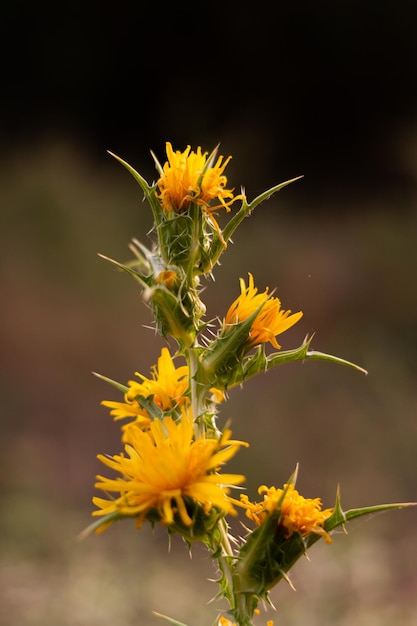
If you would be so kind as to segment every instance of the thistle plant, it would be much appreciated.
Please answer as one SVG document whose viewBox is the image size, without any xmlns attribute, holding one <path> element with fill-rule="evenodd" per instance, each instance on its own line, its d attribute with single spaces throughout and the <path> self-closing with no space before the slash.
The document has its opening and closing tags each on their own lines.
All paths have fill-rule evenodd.
<svg viewBox="0 0 417 626">
<path fill-rule="evenodd" d="M 407 506 L 413 503 L 383 504 L 343 511 L 339 492 L 332 507 L 324 509 L 320 498 L 306 498 L 296 490 L 297 468 L 277 486 L 260 485 L 257 501 L 252 501 L 242 488 L 246 475 L 225 472 L 227 462 L 250 443 L 233 438 L 230 428 L 219 418 L 230 390 L 257 375 L 292 361 L 322 360 L 348 366 L 366 374 L 363 368 L 338 357 L 313 350 L 309 335 L 296 349 L 282 350 L 277 338 L 300 320 L 303 313 L 283 309 L 280 300 L 269 288 L 258 288 L 250 271 L 240 279 L 240 290 L 226 312 L 214 320 L 206 320 L 206 307 L 201 297 L 205 281 L 210 281 L 237 228 L 261 203 L 297 179 L 288 180 L 269 189 L 249 202 L 243 190 L 238 195 L 228 186 L 225 170 L 231 157 L 218 156 L 217 148 L 210 154 L 201 150 L 176 151 L 166 143 L 167 160 L 162 166 L 153 154 L 158 174 L 157 183 L 150 184 L 124 160 L 112 154 L 136 180 L 152 212 L 151 248 L 133 238 L 130 247 L 133 259 L 125 264 L 103 257 L 135 279 L 139 286 L 144 302 L 152 311 L 156 331 L 166 342 L 149 375 L 137 373 L 124 385 L 101 374 L 95 374 L 120 392 L 120 401 L 103 400 L 113 418 L 121 422 L 120 443 L 122 451 L 112 456 L 98 455 L 104 474 L 98 476 L 95 486 L 102 495 L 93 497 L 95 522 L 84 531 L 100 533 L 114 523 L 133 519 L 138 529 L 145 523 L 164 526 L 169 537 L 178 533 L 190 549 L 196 541 L 202 543 L 210 553 L 217 576 L 216 597 L 224 599 L 229 608 L 217 612 L 212 622 L 214 626 L 252 626 L 260 601 L 268 603 L 270 591 L 282 580 L 291 584 L 290 570 L 317 540 L 332 543 L 332 531 L 353 519 L 379 511 Z M 240 513 L 243 517 L 242 530 L 238 537 L 233 536 L 229 520 Z M 221 227 L 217 219 L 220 212 L 227 213 L 226 225 Z M 172 624 L 185 626 L 174 618 L 156 613 Z"/>
</svg>

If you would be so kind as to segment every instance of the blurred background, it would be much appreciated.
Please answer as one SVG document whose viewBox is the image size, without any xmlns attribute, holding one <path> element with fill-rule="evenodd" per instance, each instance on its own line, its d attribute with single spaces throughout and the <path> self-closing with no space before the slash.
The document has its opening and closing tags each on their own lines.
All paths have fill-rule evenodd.
<svg viewBox="0 0 417 626">
<path fill-rule="evenodd" d="M 90 522 L 98 453 L 119 453 L 119 430 L 100 401 L 118 396 L 90 373 L 96 371 L 125 384 L 136 370 L 148 376 L 163 344 L 147 327 L 153 322 L 135 283 L 96 255 L 102 253 L 123 262 L 129 258 L 128 243 L 133 236 L 147 243 L 153 219 L 136 183 L 106 150 L 122 156 L 151 183 L 156 175 L 150 150 L 164 162 L 166 140 L 179 150 L 200 145 L 209 151 L 220 142 L 220 154 L 234 156 L 227 170 L 229 185 L 244 188 L 249 199 L 279 182 L 302 174 L 304 178 L 263 204 L 240 227 L 204 293 L 209 317 L 222 316 L 238 291 L 238 278 L 252 272 L 259 287 L 276 288 L 284 307 L 305 312 L 301 322 L 281 338 L 284 350 L 299 345 L 306 334 L 315 333 L 313 348 L 352 360 L 370 371 L 368 376 L 332 363 L 300 363 L 283 366 L 232 391 L 219 421 L 231 419 L 234 436 L 252 443 L 227 466 L 248 476 L 246 486 L 253 499 L 260 483 L 282 485 L 299 462 L 298 488 L 307 497 L 321 497 L 325 506 L 332 506 L 339 483 L 344 509 L 386 502 L 417 500 L 417 351 L 417 104 L 415 6 L 408 1 L 368 3 L 351 0 L 244 5 L 233 1 L 216 5 L 135 3 L 125 2 L 46 3 L 12 2 L 2 7 L 0 130 L 1 275 L 2 431 L 0 543 L 0 624 L 6 626 L 152 626 L 161 623 L 151 612 L 165 613 L 192 626 L 212 624 L 219 603 L 207 604 L 217 591 L 211 560 L 197 545 L 190 560 L 185 544 L 174 540 L 169 554 L 166 534 L 144 527 L 139 534 L 128 521 L 80 543 L 76 537 Z M 315 626 L 410 626 L 417 623 L 416 510 L 411 508 L 352 523 L 330 546 L 318 543 L 292 571 L 295 592 L 283 583 L 271 595 L 278 612 L 267 609 L 258 622 Z"/>
</svg>

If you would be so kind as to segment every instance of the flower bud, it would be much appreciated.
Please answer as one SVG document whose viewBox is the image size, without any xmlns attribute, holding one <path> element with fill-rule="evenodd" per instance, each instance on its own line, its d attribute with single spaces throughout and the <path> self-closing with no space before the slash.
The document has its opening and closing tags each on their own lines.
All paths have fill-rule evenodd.
<svg viewBox="0 0 417 626">
<path fill-rule="evenodd" d="M 164 337 L 171 336 L 188 346 L 192 345 L 196 335 L 196 331 L 192 312 L 186 310 L 181 301 L 176 294 L 167 288 L 166 284 L 155 285 L 145 290 L 143 296 L 145 300 L 149 302 L 154 315 L 157 331 Z"/>
</svg>

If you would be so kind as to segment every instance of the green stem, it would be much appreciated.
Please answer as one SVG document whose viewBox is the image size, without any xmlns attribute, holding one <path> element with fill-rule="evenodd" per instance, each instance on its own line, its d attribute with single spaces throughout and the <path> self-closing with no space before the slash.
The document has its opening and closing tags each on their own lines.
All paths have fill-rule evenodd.
<svg viewBox="0 0 417 626">
<path fill-rule="evenodd" d="M 203 237 L 202 220 L 202 212 L 201 207 L 195 204 L 190 205 L 191 229 L 189 259 L 187 273 L 188 284 L 192 285 L 197 272 L 197 268 L 199 264 L 199 259 L 201 252 L 201 241 Z"/>
<path fill-rule="evenodd" d="M 221 544 L 224 557 L 225 556 L 232 558 L 234 557 L 233 551 L 230 543 L 227 526 L 227 523 L 223 517 L 219 523 L 219 528 L 221 535 Z"/>
<path fill-rule="evenodd" d="M 229 603 L 230 609 L 235 610 L 235 600 L 236 594 L 234 593 L 233 582 L 233 565 L 235 558 L 229 539 L 227 523 L 224 518 L 219 520 L 217 530 L 218 528 L 220 540 L 217 545 L 213 544 L 211 547 L 213 559 L 217 560 L 218 566 L 221 573 L 221 578 L 219 582 L 221 589 L 221 594 Z"/>
<path fill-rule="evenodd" d="M 224 598 L 228 600 L 233 618 L 236 622 L 238 626 L 253 626 L 252 619 L 257 602 L 253 603 L 254 593 L 246 593 L 242 587 L 242 577 L 236 569 L 236 557 L 230 544 L 227 522 L 222 518 L 219 523 L 221 553 L 216 556 L 220 570 L 222 573 L 222 594 Z"/>
<path fill-rule="evenodd" d="M 201 438 L 205 432 L 205 428 L 204 419 L 202 419 L 203 407 L 203 401 L 205 388 L 199 383 L 198 376 L 198 357 L 196 347 L 192 347 L 187 349 L 186 357 L 188 362 L 189 370 L 190 385 L 191 407 L 195 422 L 195 434 L 196 438 Z"/>
</svg>

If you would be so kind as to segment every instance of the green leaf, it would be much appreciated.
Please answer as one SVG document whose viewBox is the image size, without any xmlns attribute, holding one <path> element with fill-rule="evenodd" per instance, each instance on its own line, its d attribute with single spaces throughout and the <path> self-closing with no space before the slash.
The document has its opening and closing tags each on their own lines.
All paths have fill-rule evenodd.
<svg viewBox="0 0 417 626">
<path fill-rule="evenodd" d="M 114 260 L 104 255 L 100 254 L 98 256 L 103 259 L 108 261 L 120 269 L 126 272 L 132 276 L 145 288 L 149 287 L 151 284 L 151 277 L 146 276 L 136 271 L 130 267 Z"/>
<path fill-rule="evenodd" d="M 126 516 L 121 515 L 119 512 L 113 512 L 102 517 L 90 525 L 85 529 L 78 535 L 78 539 L 83 540 L 92 533 L 98 530 L 103 526 L 110 524 Z"/>
<path fill-rule="evenodd" d="M 154 611 L 153 612 L 154 615 L 163 619 L 167 621 L 175 626 L 187 626 L 187 625 L 174 619 L 167 616 Z"/>
<path fill-rule="evenodd" d="M 135 398 L 141 408 L 145 409 L 148 414 L 152 419 L 157 419 L 155 418 L 162 419 L 164 412 L 159 406 L 155 404 L 153 400 L 154 396 L 153 395 L 149 396 L 136 395 Z"/>
<path fill-rule="evenodd" d="M 416 506 L 417 502 L 409 502 L 405 503 L 393 503 L 387 504 L 377 505 L 355 509 L 351 509 L 345 512 L 346 520 L 349 521 L 356 518 L 366 515 L 368 515 L 386 511 L 393 509 L 399 509 L 412 506 Z"/>
<path fill-rule="evenodd" d="M 233 234 L 243 220 L 251 214 L 251 213 L 257 206 L 288 185 L 303 177 L 299 176 L 283 182 L 262 193 L 249 203 L 247 201 L 245 197 L 243 201 L 240 209 L 230 220 L 222 231 L 223 238 L 214 236 L 209 255 L 211 260 L 210 265 L 205 268 L 205 271 L 209 271 L 215 264 L 226 247 L 224 243 L 230 241 Z"/>
<path fill-rule="evenodd" d="M 229 241 L 233 234 L 245 217 L 249 216 L 256 207 L 286 186 L 302 178 L 301 176 L 285 181 L 277 185 L 262 193 L 249 203 L 245 200 L 244 200 L 240 209 L 230 220 L 223 230 L 223 236 L 225 241 Z"/>
<path fill-rule="evenodd" d="M 94 376 L 110 384 L 116 388 L 124 394 L 125 393 L 130 389 L 126 386 L 121 384 L 113 380 L 95 372 L 92 372 Z"/>
<path fill-rule="evenodd" d="M 233 377 L 230 381 L 229 388 L 239 385 L 256 375 L 267 371 L 279 365 L 290 362 L 316 360 L 327 361 L 346 366 L 351 367 L 365 374 L 369 373 L 365 369 L 351 362 L 336 356 L 309 349 L 313 336 L 305 338 L 302 344 L 297 348 L 291 350 L 275 352 L 267 356 L 265 354 L 264 347 L 258 349 L 256 353 L 248 357 L 244 360 L 240 371 L 235 371 Z"/>
<path fill-rule="evenodd" d="M 327 519 L 323 525 L 323 528 L 328 532 L 354 519 L 368 515 L 372 515 L 378 513 L 390 510 L 403 508 L 417 505 L 417 502 L 398 503 L 394 503 L 375 505 L 343 511 L 340 502 L 340 494 L 338 489 L 336 496 L 336 501 L 332 515 Z M 306 544 L 307 548 L 314 544 L 321 536 L 312 534 L 307 539 Z"/>
<path fill-rule="evenodd" d="M 155 194 L 156 185 L 150 186 L 144 178 L 131 166 L 125 161 L 110 151 L 107 152 L 123 165 L 129 172 L 139 184 L 144 192 L 145 196 L 149 203 L 151 207 L 154 216 L 155 222 L 156 227 L 161 223 L 163 216 L 163 210 L 161 205 L 158 199 Z"/>
<path fill-rule="evenodd" d="M 270 369 L 282 363 L 293 361 L 301 360 L 305 361 L 310 360 L 318 360 L 327 361 L 351 367 L 365 374 L 369 373 L 365 369 L 351 362 L 336 356 L 308 349 L 312 340 L 314 335 L 310 337 L 306 337 L 300 347 L 294 350 L 284 351 L 274 353 L 268 356 L 267 361 L 267 369 Z"/>
<path fill-rule="evenodd" d="M 241 384 L 245 381 L 260 373 L 264 373 L 267 369 L 267 359 L 264 345 L 259 345 L 255 347 L 255 352 L 243 358 L 241 367 L 236 369 L 229 374 L 227 381 L 227 388 L 230 389 Z"/>
<path fill-rule="evenodd" d="M 236 371 L 242 368 L 240 356 L 245 349 L 252 325 L 257 316 L 265 304 L 266 300 L 245 320 L 235 324 L 220 333 L 218 337 L 211 343 L 209 347 L 200 357 L 201 368 L 205 373 L 205 382 L 209 382 L 214 386 L 218 384 L 229 387 L 229 380 L 241 380 L 242 376 Z"/>
<path fill-rule="evenodd" d="M 170 335 L 178 340 L 182 340 L 188 346 L 193 343 L 195 335 L 193 315 L 193 311 L 188 311 L 183 304 L 180 298 L 163 285 L 157 285 L 149 290 L 148 297 L 151 303 L 158 332 L 164 337 Z"/>
<path fill-rule="evenodd" d="M 249 203 L 248 207 L 248 211 L 251 212 L 260 204 L 271 197 L 271 196 L 290 184 L 299 180 L 304 177 L 301 175 L 283 182 L 276 185 L 262 193 Z"/>
</svg>

